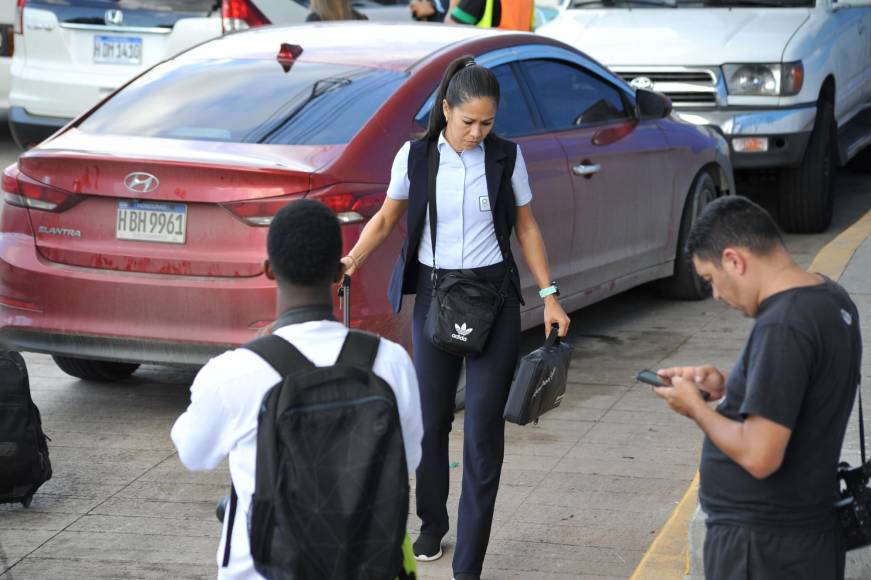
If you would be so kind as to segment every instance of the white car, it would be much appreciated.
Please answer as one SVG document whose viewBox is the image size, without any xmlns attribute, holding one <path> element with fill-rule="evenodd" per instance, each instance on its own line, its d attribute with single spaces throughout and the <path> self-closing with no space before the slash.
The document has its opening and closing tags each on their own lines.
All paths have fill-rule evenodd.
<svg viewBox="0 0 871 580">
<path fill-rule="evenodd" d="M 777 214 L 782 228 L 796 232 L 813 232 L 827 229 L 832 216 L 832 176 L 837 165 L 844 164 L 871 142 L 871 0 L 565 0 L 560 15 L 537 32 L 569 43 L 602 62 L 636 88 L 654 89 L 670 96 L 677 116 L 689 122 L 717 127 L 730 143 L 732 161 L 736 172 L 764 172 L 776 175 Z"/>
<path fill-rule="evenodd" d="M 97 103 L 138 74 L 188 48 L 226 33 L 269 24 L 294 24 L 303 22 L 309 11 L 308 0 L 0 0 L 0 23 L 6 6 L 16 10 L 15 52 L 12 60 L 9 120 L 12 133 L 19 146 L 28 147 L 39 142 Z M 353 4 L 372 20 L 411 20 L 407 0 L 364 0 Z"/>
<path fill-rule="evenodd" d="M 10 88 L 10 73 L 11 63 L 14 45 L 14 37 L 13 33 L 14 29 L 15 3 L 11 0 L 4 2 L 0 2 L 0 116 L 4 115 L 8 109 L 8 96 Z"/>
</svg>

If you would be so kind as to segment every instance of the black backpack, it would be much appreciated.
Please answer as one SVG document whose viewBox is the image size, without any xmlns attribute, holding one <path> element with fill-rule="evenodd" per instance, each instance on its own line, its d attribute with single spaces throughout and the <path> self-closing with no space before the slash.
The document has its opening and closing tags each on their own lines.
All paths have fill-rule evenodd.
<svg viewBox="0 0 871 580">
<path fill-rule="evenodd" d="M 262 402 L 258 424 L 255 488 L 250 510 L 249 528 L 251 551 L 256 570 L 270 580 L 387 580 L 402 576 L 403 562 L 402 546 L 407 522 L 409 498 L 407 466 L 396 399 L 392 388 L 371 370 L 381 341 L 375 334 L 350 330 L 334 367 L 316 367 L 286 340 L 274 335 L 255 340 L 245 347 L 261 356 L 282 375 L 282 381 L 268 391 Z"/>
<path fill-rule="evenodd" d="M 0 503 L 11 503 L 20 502 L 28 508 L 34 494 L 40 486 L 51 478 L 52 473 L 46 437 L 42 430 L 40 413 L 31 397 L 27 370 L 23 357 L 17 352 L 0 349 Z"/>
</svg>

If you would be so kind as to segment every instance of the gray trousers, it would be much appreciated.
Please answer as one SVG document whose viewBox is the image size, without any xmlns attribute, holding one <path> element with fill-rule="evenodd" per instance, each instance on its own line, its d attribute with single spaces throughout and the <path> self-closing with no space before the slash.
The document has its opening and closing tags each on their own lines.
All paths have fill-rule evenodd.
<svg viewBox="0 0 871 580">
<path fill-rule="evenodd" d="M 845 552 L 839 534 L 834 530 L 815 532 L 778 532 L 728 524 L 714 524 L 708 526 L 704 546 L 705 580 L 843 580 L 845 572 Z"/>
</svg>

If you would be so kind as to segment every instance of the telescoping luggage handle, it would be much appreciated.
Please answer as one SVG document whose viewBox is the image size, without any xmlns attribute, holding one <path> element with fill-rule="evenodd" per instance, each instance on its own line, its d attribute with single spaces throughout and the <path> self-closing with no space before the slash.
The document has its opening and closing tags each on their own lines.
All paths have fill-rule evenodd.
<svg viewBox="0 0 871 580">
<path fill-rule="evenodd" d="M 338 289 L 338 296 L 340 300 L 340 307 L 342 311 L 344 325 L 348 328 L 350 328 L 350 293 L 351 277 L 348 275 L 344 275 L 342 282 Z"/>
</svg>

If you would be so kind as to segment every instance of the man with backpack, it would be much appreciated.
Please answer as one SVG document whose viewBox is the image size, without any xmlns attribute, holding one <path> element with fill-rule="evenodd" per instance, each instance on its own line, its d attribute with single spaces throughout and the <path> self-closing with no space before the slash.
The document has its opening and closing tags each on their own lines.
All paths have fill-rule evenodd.
<svg viewBox="0 0 871 580">
<path fill-rule="evenodd" d="M 418 388 L 413 364 L 402 346 L 368 333 L 348 330 L 332 316 L 332 285 L 340 280 L 342 243 L 340 226 L 331 209 L 310 199 L 292 202 L 277 213 L 268 229 L 266 275 L 277 282 L 277 317 L 272 334 L 212 359 L 197 375 L 191 388 L 191 404 L 174 425 L 171 434 L 183 465 L 193 470 L 212 469 L 228 457 L 233 489 L 218 553 L 219 579 L 261 578 L 298 580 L 410 578 L 408 565 L 403 566 L 403 545 L 408 507 L 408 477 L 420 462 L 422 427 Z"/>
</svg>

